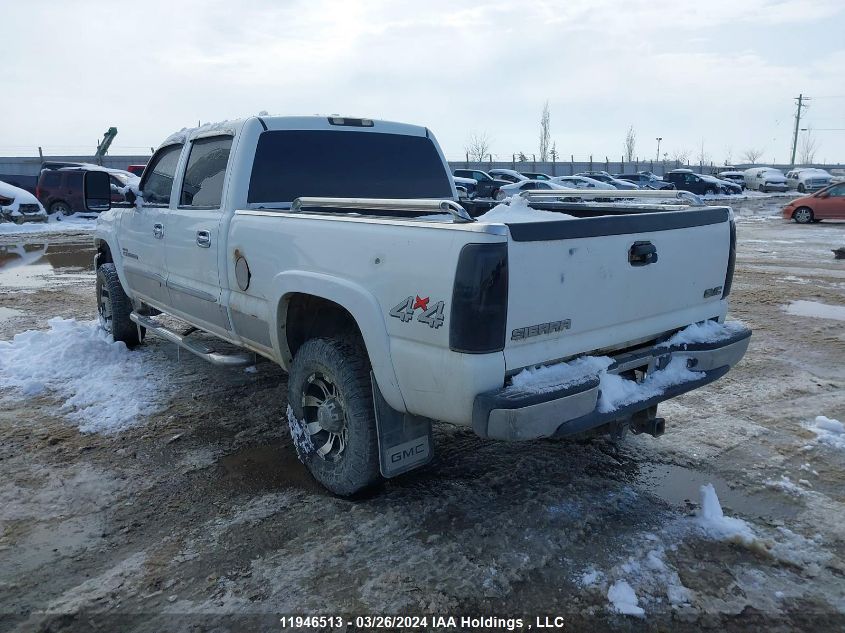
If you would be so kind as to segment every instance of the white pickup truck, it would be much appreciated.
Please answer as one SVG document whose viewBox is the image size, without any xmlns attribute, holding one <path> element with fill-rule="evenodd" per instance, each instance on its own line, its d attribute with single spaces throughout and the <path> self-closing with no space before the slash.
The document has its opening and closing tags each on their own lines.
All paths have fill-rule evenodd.
<svg viewBox="0 0 845 633">
<path fill-rule="evenodd" d="M 427 463 L 433 455 L 431 422 L 435 420 L 471 427 L 481 438 L 528 440 L 601 431 L 663 433 L 663 420 L 655 416 L 657 403 L 713 381 L 726 373 L 746 352 L 751 331 L 725 319 L 735 257 L 735 231 L 730 208 L 560 200 L 558 192 L 527 192 L 475 219 L 460 205 L 447 163 L 432 133 L 424 127 L 365 119 L 261 116 L 184 131 L 169 137 L 155 153 L 126 206 L 109 208 L 108 184 L 92 172 L 86 181 L 87 205 L 100 213 L 96 233 L 97 302 L 102 326 L 131 348 L 152 332 L 220 366 L 251 364 L 258 353 L 288 371 L 288 423 L 300 457 L 318 481 L 336 494 L 347 495 Z M 213 350 L 194 333 L 208 333 L 230 344 Z M 157 316 L 162 313 L 185 327 L 165 326 Z"/>
</svg>

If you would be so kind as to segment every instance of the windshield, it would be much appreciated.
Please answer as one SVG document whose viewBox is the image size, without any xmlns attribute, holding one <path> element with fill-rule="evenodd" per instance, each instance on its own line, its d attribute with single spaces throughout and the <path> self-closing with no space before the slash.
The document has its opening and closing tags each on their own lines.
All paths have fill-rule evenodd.
<svg viewBox="0 0 845 633">
<path fill-rule="evenodd" d="M 260 136 L 253 165 L 248 195 L 248 203 L 288 203 L 299 197 L 417 198 L 449 198 L 453 196 L 451 179 L 432 140 L 425 137 L 382 133 L 323 130 L 264 131 Z"/>
</svg>

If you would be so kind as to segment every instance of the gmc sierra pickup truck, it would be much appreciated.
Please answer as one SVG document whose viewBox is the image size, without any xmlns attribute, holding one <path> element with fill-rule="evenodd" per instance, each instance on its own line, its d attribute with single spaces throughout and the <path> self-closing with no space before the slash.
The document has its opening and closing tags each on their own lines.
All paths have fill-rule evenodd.
<svg viewBox="0 0 845 633">
<path fill-rule="evenodd" d="M 96 232 L 96 290 L 100 322 L 114 338 L 132 348 L 151 332 L 221 367 L 252 364 L 256 353 L 277 363 L 288 373 L 287 421 L 299 456 L 317 480 L 335 494 L 350 495 L 379 481 L 427 464 L 433 456 L 431 421 L 468 426 L 482 438 L 528 440 L 597 432 L 662 434 L 664 421 L 656 416 L 657 403 L 718 379 L 743 357 L 751 332 L 736 322 L 725 322 L 735 259 L 735 229 L 730 208 L 636 203 L 637 195 L 676 196 L 678 192 L 625 192 L 626 203 L 596 203 L 586 191 L 561 199 L 556 191 L 528 191 L 474 219 L 459 203 L 445 158 L 432 133 L 424 127 L 359 118 L 262 116 L 185 130 L 170 137 L 158 148 L 124 205 L 111 207 L 107 182 L 94 172 L 86 176 L 86 206 L 100 212 Z"/>
</svg>

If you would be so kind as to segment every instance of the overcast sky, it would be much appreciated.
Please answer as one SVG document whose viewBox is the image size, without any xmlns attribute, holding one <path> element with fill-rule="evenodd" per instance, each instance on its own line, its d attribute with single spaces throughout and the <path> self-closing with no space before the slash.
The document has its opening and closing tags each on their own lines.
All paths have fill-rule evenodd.
<svg viewBox="0 0 845 633">
<path fill-rule="evenodd" d="M 131 154 L 159 144 L 170 132 L 197 123 L 253 115 L 264 109 L 273 114 L 340 113 L 416 123 L 433 129 L 449 158 L 461 158 L 471 132 L 488 133 L 494 157 L 505 160 L 514 152 L 537 153 L 542 103 L 549 100 L 553 139 L 561 155 L 621 157 L 626 130 L 633 124 L 640 158 L 654 158 L 657 136 L 663 137 L 661 153 L 687 150 L 697 158 L 701 147 L 713 161 L 739 160 L 748 147 L 764 150 L 764 161 L 788 162 L 795 108 L 793 98 L 802 92 L 813 98 L 802 125 L 816 128 L 817 160 L 845 162 L 845 132 L 823 128 L 845 128 L 845 2 L 841 0 L 648 0 L 441 2 L 275 1 L 271 0 L 134 2 L 2 0 L 0 155 L 32 155 L 40 144 L 50 154 L 90 151 L 109 125 L 119 129 L 111 154 Z"/>
</svg>

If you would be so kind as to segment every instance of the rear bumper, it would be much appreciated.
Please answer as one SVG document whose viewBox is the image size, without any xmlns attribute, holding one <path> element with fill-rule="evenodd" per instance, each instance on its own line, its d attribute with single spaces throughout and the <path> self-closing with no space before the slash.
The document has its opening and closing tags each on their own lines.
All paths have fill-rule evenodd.
<svg viewBox="0 0 845 633">
<path fill-rule="evenodd" d="M 562 437 L 587 431 L 612 421 L 626 419 L 661 402 L 713 382 L 728 372 L 746 353 L 752 331 L 744 329 L 732 335 L 714 342 L 670 346 L 662 344 L 635 353 L 617 357 L 607 371 L 612 374 L 635 368 L 648 367 L 650 372 L 665 368 L 673 358 L 686 358 L 688 367 L 695 373 L 696 378 L 665 387 L 659 395 L 635 401 L 610 411 L 599 411 L 600 375 L 589 375 L 561 386 L 544 387 L 542 392 L 528 392 L 505 388 L 480 394 L 475 398 L 473 410 L 473 430 L 481 437 L 506 440 L 527 440 L 548 437 Z"/>
<path fill-rule="evenodd" d="M 783 192 L 789 190 L 789 186 L 786 184 L 776 184 L 768 183 L 763 186 L 765 192 L 770 192 L 774 191 Z"/>
</svg>

